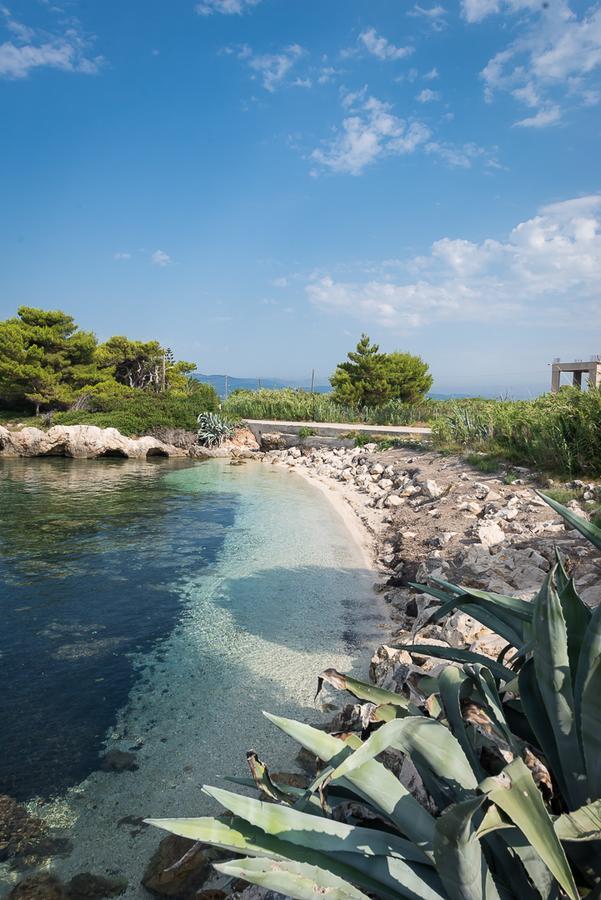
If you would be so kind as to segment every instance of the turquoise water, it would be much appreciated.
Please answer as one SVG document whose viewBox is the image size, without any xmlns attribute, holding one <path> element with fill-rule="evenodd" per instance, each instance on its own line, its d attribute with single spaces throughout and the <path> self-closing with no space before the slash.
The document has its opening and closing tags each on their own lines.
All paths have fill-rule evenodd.
<svg viewBox="0 0 601 900">
<path fill-rule="evenodd" d="M 322 717 L 312 704 L 316 674 L 328 664 L 348 670 L 373 646 L 381 619 L 371 589 L 372 579 L 338 514 L 317 489 L 279 467 L 257 464 L 102 461 L 18 460 L 0 462 L 0 609 L 3 623 L 1 643 L 3 736 L 0 770 L 3 791 L 25 800 L 72 844 L 71 854 L 50 862 L 64 876 L 84 871 L 126 874 L 132 886 L 127 896 L 136 897 L 139 877 L 158 835 L 149 829 L 132 829 L 119 824 L 131 816 L 192 815 L 207 807 L 199 787 L 225 774 L 245 772 L 245 751 L 252 745 L 276 767 L 290 767 L 295 751 L 260 714 L 262 709 L 317 722 Z M 108 748 L 134 752 L 138 770 L 119 774 L 98 771 L 99 756 Z M 5 884 L 15 879 L 14 872 L 4 871 Z"/>
</svg>

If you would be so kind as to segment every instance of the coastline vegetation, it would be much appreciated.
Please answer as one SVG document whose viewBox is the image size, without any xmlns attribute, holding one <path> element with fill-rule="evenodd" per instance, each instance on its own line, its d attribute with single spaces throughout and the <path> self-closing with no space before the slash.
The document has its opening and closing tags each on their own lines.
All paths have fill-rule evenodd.
<svg viewBox="0 0 601 900">
<path fill-rule="evenodd" d="M 368 897 L 476 900 L 598 896 L 601 879 L 601 746 L 599 691 L 601 687 L 601 606 L 593 611 L 583 603 L 558 553 L 555 564 L 532 602 L 457 586 L 433 578 L 434 585 L 414 585 L 441 603 L 431 618 L 435 621 L 460 609 L 496 632 L 508 644 L 497 660 L 451 647 L 420 644 L 399 647 L 413 656 L 441 658 L 450 664 L 437 674 L 412 675 L 410 694 L 394 693 L 329 669 L 319 676 L 318 693 L 324 683 L 349 694 L 362 705 L 361 726 L 336 736 L 293 720 L 267 714 L 268 719 L 318 760 L 316 774 L 304 788 L 277 781 L 252 749 L 247 755 L 252 778 L 229 778 L 230 782 L 257 790 L 258 799 L 206 785 L 202 790 L 228 810 L 218 817 L 147 820 L 166 831 L 221 848 L 237 858 L 215 864 L 217 871 L 299 899 L 329 893 L 339 898 L 362 900 Z M 600 550 L 601 531 L 543 494 L 543 499 Z M 421 804 L 396 775 L 404 758 L 410 759 L 427 793 Z"/>
<path fill-rule="evenodd" d="M 42 416 L 40 424 L 93 424 L 103 427 L 114 427 L 126 435 L 146 434 L 156 428 L 181 428 L 195 431 L 198 412 L 216 410 L 220 402 L 213 388 L 189 377 L 196 364 L 175 360 L 170 350 L 156 341 L 140 341 L 117 335 L 100 344 L 93 333 L 80 330 L 72 317 L 61 311 L 50 311 L 24 306 L 19 308 L 16 317 L 0 322 L 0 421 L 13 421 Z"/>
</svg>

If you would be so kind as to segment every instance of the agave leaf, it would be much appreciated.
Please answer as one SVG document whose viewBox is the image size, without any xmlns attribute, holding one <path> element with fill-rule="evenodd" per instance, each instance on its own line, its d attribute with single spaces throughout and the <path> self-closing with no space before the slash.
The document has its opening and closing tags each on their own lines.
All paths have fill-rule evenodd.
<svg viewBox="0 0 601 900">
<path fill-rule="evenodd" d="M 520 758 L 516 758 L 504 768 L 499 776 L 488 778 L 479 785 L 480 789 L 511 819 L 524 835 L 567 894 L 573 900 L 578 900 L 579 896 L 570 867 L 546 809 L 541 795 L 528 768 Z"/>
<path fill-rule="evenodd" d="M 431 772 L 442 786 L 447 785 L 454 797 L 462 798 L 466 791 L 473 790 L 477 787 L 477 781 L 460 744 L 447 728 L 436 721 L 425 717 L 409 717 L 386 723 L 369 737 L 360 748 L 340 762 L 331 776 L 331 781 L 347 777 L 374 757 L 391 747 L 409 755 L 419 771 L 425 770 Z"/>
<path fill-rule="evenodd" d="M 601 798 L 572 812 L 565 813 L 557 818 L 553 824 L 555 832 L 559 839 L 563 841 L 584 841 L 601 840 Z"/>
<path fill-rule="evenodd" d="M 601 796 L 601 605 L 593 613 L 583 640 L 576 677 L 575 692 L 576 711 L 579 719 L 581 738 L 587 773 L 589 798 L 597 798 Z"/>
<path fill-rule="evenodd" d="M 434 843 L 434 857 L 438 873 L 441 877 L 451 900 L 499 900 L 499 896 L 484 857 L 473 823 L 474 814 L 478 811 L 485 798 L 480 796 L 449 806 L 436 821 L 436 833 Z"/>
<path fill-rule="evenodd" d="M 546 579 L 535 601 L 533 625 L 535 631 L 533 659 L 539 689 L 554 736 L 557 751 L 570 805 L 578 806 L 587 801 L 585 771 L 577 726 L 568 651 L 567 630 L 560 599 L 552 583 L 552 572 Z"/>
<path fill-rule="evenodd" d="M 464 671 L 452 666 L 447 666 L 439 676 L 439 690 L 445 713 L 452 732 L 459 742 L 477 780 L 484 778 L 485 774 L 480 764 L 479 758 L 468 735 L 466 725 L 462 715 L 460 701 L 467 692 L 465 687 L 471 687 L 471 679 Z"/>
<path fill-rule="evenodd" d="M 233 852 L 281 860 L 285 859 L 315 865 L 345 879 L 359 884 L 371 893 L 389 900 L 398 900 L 399 895 L 414 898 L 426 897 L 430 900 L 441 900 L 443 893 L 433 869 L 416 864 L 412 867 L 400 860 L 382 857 L 365 857 L 358 853 L 331 853 L 327 855 L 268 834 L 244 820 L 236 817 L 225 816 L 216 818 L 146 820 L 152 824 L 176 834 Z M 401 878 L 405 879 L 406 885 L 401 892 Z"/>
<path fill-rule="evenodd" d="M 520 671 L 518 682 L 521 704 L 526 715 L 527 720 L 533 731 L 539 748 L 543 753 L 557 781 L 564 796 L 568 796 L 567 786 L 556 745 L 555 736 L 544 704 L 535 668 L 534 661 L 531 657 L 524 665 Z"/>
<path fill-rule="evenodd" d="M 510 625 L 517 619 L 526 623 L 530 623 L 532 619 L 532 607 L 530 601 L 469 587 L 461 587 L 466 597 L 475 598 L 483 603 L 500 618 Z M 462 597 L 460 602 L 464 602 Z"/>
<path fill-rule="evenodd" d="M 572 683 L 574 684 L 577 675 L 578 663 L 581 648 L 591 617 L 591 611 L 582 600 L 576 591 L 573 579 L 564 580 L 559 575 L 559 567 L 556 567 L 555 573 L 558 586 L 558 592 L 565 621 L 568 641 L 568 653 Z"/>
<path fill-rule="evenodd" d="M 238 878 L 299 900 L 312 900 L 319 895 L 327 896 L 331 900 L 368 900 L 367 896 L 342 878 L 316 866 L 287 860 L 276 860 L 251 857 L 225 863 L 218 863 L 213 866 L 216 870 L 232 878 Z"/>
<path fill-rule="evenodd" d="M 520 753 L 513 734 L 508 726 L 493 676 L 489 668 L 479 664 L 465 666 L 465 670 L 472 678 L 484 702 L 495 721 L 505 740 L 515 755 Z"/>
<path fill-rule="evenodd" d="M 571 527 L 577 530 L 591 542 L 596 548 L 601 549 L 601 530 L 573 512 L 543 492 L 537 491 L 540 497 L 566 520 Z"/>
<path fill-rule="evenodd" d="M 419 710 L 403 695 L 379 688 L 373 685 L 357 680 L 334 669 L 330 668 L 323 671 L 318 677 L 318 686 L 315 699 L 319 696 L 324 682 L 329 683 L 338 690 L 343 690 L 347 691 L 359 699 L 373 703 L 377 706 L 388 705 L 399 707 L 405 710 L 413 709 L 412 715 L 419 714 Z"/>
<path fill-rule="evenodd" d="M 219 788 L 203 786 L 203 792 L 217 801 L 236 816 L 244 819 L 264 832 L 307 848 L 315 849 L 321 852 L 346 852 L 359 853 L 369 856 L 392 856 L 400 859 L 428 864 L 428 858 L 415 844 L 390 833 L 351 825 L 329 819 L 324 820 L 303 812 L 273 803 L 267 803 Z"/>
<path fill-rule="evenodd" d="M 273 800 L 281 803 L 290 804 L 294 802 L 295 798 L 290 794 L 278 787 L 271 779 L 267 766 L 260 760 L 255 751 L 252 750 L 247 752 L 247 760 L 256 787 L 261 792 Z"/>
<path fill-rule="evenodd" d="M 362 799 L 372 803 L 377 810 L 397 826 L 403 834 L 425 849 L 431 846 L 434 834 L 434 819 L 418 802 L 391 772 L 375 760 L 370 760 L 366 765 L 354 770 L 339 784 L 343 787 L 347 787 Z M 310 726 L 285 718 L 265 713 L 266 717 L 289 736 L 326 763 L 344 758 L 354 752 L 347 743 Z"/>
<path fill-rule="evenodd" d="M 500 681 L 512 681 L 516 674 L 510 669 L 483 655 L 466 650 L 460 650 L 450 647 L 442 647 L 438 645 L 419 644 L 401 645 L 393 649 L 404 650 L 412 654 L 434 657 L 462 663 L 479 663 L 488 667 Z"/>
<path fill-rule="evenodd" d="M 430 615 L 423 624 L 439 621 L 457 610 L 462 610 L 475 619 L 502 636 L 514 647 L 520 647 L 523 642 L 522 632 L 516 625 L 515 617 L 511 618 L 505 615 L 496 615 L 497 611 L 493 606 L 471 596 L 462 590 L 460 596 L 454 595 Z M 440 599 L 448 596 L 435 588 L 414 584 L 413 587 L 417 587 L 423 592 Z"/>
</svg>

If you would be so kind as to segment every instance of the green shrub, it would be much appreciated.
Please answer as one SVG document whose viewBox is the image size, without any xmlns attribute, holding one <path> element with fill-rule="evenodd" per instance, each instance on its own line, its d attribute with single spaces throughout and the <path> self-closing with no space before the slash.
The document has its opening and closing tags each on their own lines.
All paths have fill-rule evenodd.
<svg viewBox="0 0 601 900">
<path fill-rule="evenodd" d="M 299 722 L 271 715 L 266 718 L 321 762 L 321 769 L 305 790 L 276 781 L 252 750 L 248 755 L 252 779 L 227 779 L 257 789 L 263 802 L 234 792 L 205 786 L 202 791 L 229 811 L 218 818 L 148 820 L 170 832 L 235 853 L 238 858 L 214 865 L 219 872 L 298 899 L 324 895 L 340 900 L 423 898 L 427 900 L 506 900 L 599 897 L 601 877 L 601 606 L 594 613 L 582 603 L 559 558 L 533 602 L 457 587 L 444 582 L 421 588 L 442 602 L 437 619 L 458 608 L 497 631 L 509 644 L 497 660 L 444 646 L 421 644 L 400 648 L 412 654 L 442 658 L 459 664 L 446 666 L 438 676 L 412 674 L 407 694 L 390 692 L 329 669 L 319 677 L 318 694 L 324 681 L 351 694 L 361 705 L 362 733 L 328 734 Z M 427 809 L 378 758 L 391 750 L 410 758 L 430 798 Z M 601 532 L 552 500 L 547 501 L 600 549 Z"/>
<path fill-rule="evenodd" d="M 146 434 L 156 428 L 183 429 L 190 431 L 197 431 L 197 418 L 200 412 L 217 410 L 219 403 L 217 395 L 210 385 L 199 384 L 199 388 L 188 395 L 168 392 L 160 394 L 139 389 L 126 389 L 101 395 L 97 402 L 98 410 L 77 410 L 59 413 L 53 416 L 53 424 L 71 425 L 76 424 L 92 424 L 101 427 L 113 427 L 128 436 Z"/>
</svg>

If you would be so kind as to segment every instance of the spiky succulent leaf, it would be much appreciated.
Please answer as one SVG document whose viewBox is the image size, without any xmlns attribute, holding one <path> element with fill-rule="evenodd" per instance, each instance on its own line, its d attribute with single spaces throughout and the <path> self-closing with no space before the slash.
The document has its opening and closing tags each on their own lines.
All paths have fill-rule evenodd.
<svg viewBox="0 0 601 900">
<path fill-rule="evenodd" d="M 287 860 L 273 860 L 253 857 L 215 865 L 216 870 L 232 878 L 238 878 L 298 900 L 313 900 L 317 896 L 324 896 L 331 900 L 368 900 L 368 896 L 343 879 L 319 867 Z"/>
<path fill-rule="evenodd" d="M 553 824 L 546 810 L 542 796 L 536 785 L 528 768 L 521 759 L 517 758 L 504 768 L 499 776 L 486 779 L 479 785 L 480 789 L 511 819 L 524 835 L 571 900 L 578 900 L 579 896 L 570 867 L 560 842 L 553 828 Z"/>
<path fill-rule="evenodd" d="M 451 900 L 499 900 L 499 896 L 488 867 L 473 823 L 474 815 L 480 808 L 485 798 L 480 796 L 449 806 L 436 821 L 436 833 L 434 843 L 434 857 L 437 869 Z"/>
<path fill-rule="evenodd" d="M 538 492 L 541 498 L 559 514 L 562 516 L 571 527 L 577 530 L 591 542 L 596 548 L 601 549 L 601 529 L 592 524 L 565 507 L 543 492 Z"/>
</svg>

